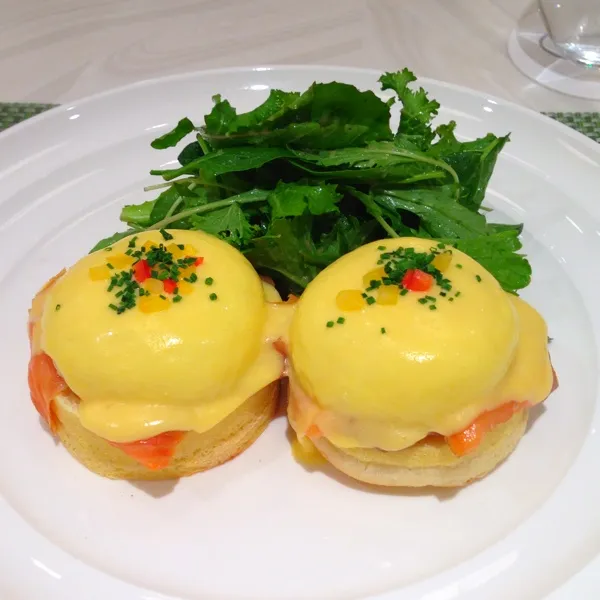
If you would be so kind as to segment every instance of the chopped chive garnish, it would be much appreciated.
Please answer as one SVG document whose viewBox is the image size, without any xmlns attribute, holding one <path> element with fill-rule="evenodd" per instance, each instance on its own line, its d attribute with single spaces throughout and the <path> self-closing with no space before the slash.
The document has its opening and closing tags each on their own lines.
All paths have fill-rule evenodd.
<svg viewBox="0 0 600 600">
<path fill-rule="evenodd" d="M 61 304 L 56 304 L 55 308 L 55 312 L 56 311 L 58 312 L 61 308 Z"/>
<path fill-rule="evenodd" d="M 426 298 L 422 298 L 418 299 L 418 301 L 420 304 L 425 304 L 427 303 L 427 299 Z"/>
<path fill-rule="evenodd" d="M 429 301 L 432 302 L 436 302 L 436 298 L 428 295 L 427 294 L 424 298 Z"/>
<path fill-rule="evenodd" d="M 111 303 L 110 305 L 109 303 L 109 308 L 110 308 L 115 311 L 118 311 L 118 307 L 115 305 Z"/>
<path fill-rule="evenodd" d="M 477 274 L 475 277 L 475 279 L 479 282 L 483 281 L 482 280 L 481 276 Z"/>
<path fill-rule="evenodd" d="M 113 250 L 114 249 L 110 246 L 109 246 L 105 248 L 105 251 L 109 252 Z"/>
<path fill-rule="evenodd" d="M 343 324 L 345 323 L 345 319 L 344 317 L 340 317 L 337 319 L 337 323 L 339 324 Z"/>
<path fill-rule="evenodd" d="M 455 294 L 455 297 L 459 297 L 461 294 L 460 290 L 459 292 L 458 290 Z"/>
<path fill-rule="evenodd" d="M 448 294 L 444 291 L 441 291 L 439 295 L 442 297 L 446 297 L 447 295 Z"/>
<path fill-rule="evenodd" d="M 378 246 L 377 249 L 379 251 L 385 251 L 386 249 L 386 247 L 384 246 Z"/>
<path fill-rule="evenodd" d="M 448 301 L 452 302 L 454 301 L 454 297 L 450 297 L 449 299 L 448 297 Z"/>
<path fill-rule="evenodd" d="M 165 241 L 168 241 L 173 239 L 173 235 L 172 235 L 165 230 L 163 229 L 158 230 Z"/>
<path fill-rule="evenodd" d="M 408 289 L 404 288 L 400 291 L 400 295 L 402 296 L 405 296 L 409 291 Z"/>
<path fill-rule="evenodd" d="M 436 310 L 437 308 L 437 306 L 433 304 L 432 303 L 429 307 L 430 310 Z"/>
<path fill-rule="evenodd" d="M 106 265 L 110 270 L 114 270 L 114 266 L 110 263 L 107 263 Z"/>
<path fill-rule="evenodd" d="M 380 331 L 381 331 L 381 334 L 386 334 L 386 330 L 383 326 Z"/>
<path fill-rule="evenodd" d="M 136 246 L 137 236 L 135 236 L 129 241 L 128 246 L 130 248 L 135 248 Z"/>
<path fill-rule="evenodd" d="M 456 264 L 456 266 L 458 269 L 462 269 L 463 268 L 462 264 Z"/>
<path fill-rule="evenodd" d="M 192 283 L 196 282 L 198 280 L 198 276 L 194 273 L 192 273 L 189 278 L 189 281 Z"/>
<path fill-rule="evenodd" d="M 333 321 L 329 321 L 326 323 L 326 327 L 328 328 L 332 328 L 334 326 L 334 322 Z"/>
<path fill-rule="evenodd" d="M 182 300 L 182 296 L 179 295 L 175 295 L 173 298 L 173 302 L 176 303 L 180 302 Z"/>
<path fill-rule="evenodd" d="M 178 249 L 183 251 L 185 249 L 185 245 L 183 244 L 179 244 L 177 245 Z"/>
<path fill-rule="evenodd" d="M 372 296 L 367 296 L 366 299 L 367 304 L 370 305 L 371 305 L 376 302 L 375 298 Z"/>
<path fill-rule="evenodd" d="M 165 296 L 162 294 L 160 294 L 159 297 L 164 300 L 168 299 L 165 297 L 167 296 Z"/>
<path fill-rule="evenodd" d="M 214 281 L 212 277 L 207 277 L 204 282 L 207 286 L 211 286 L 214 282 Z"/>
<path fill-rule="evenodd" d="M 213 301 L 217 300 L 218 297 L 216 293 L 211 293 L 209 296 L 210 300 Z"/>
</svg>

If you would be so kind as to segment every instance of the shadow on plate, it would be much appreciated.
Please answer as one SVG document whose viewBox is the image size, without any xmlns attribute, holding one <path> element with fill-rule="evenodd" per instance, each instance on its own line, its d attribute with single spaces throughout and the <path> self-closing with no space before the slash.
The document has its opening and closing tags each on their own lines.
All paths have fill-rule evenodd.
<svg viewBox="0 0 600 600">
<path fill-rule="evenodd" d="M 529 415 L 528 422 L 525 433 L 527 434 L 531 429 L 534 425 L 537 420 L 545 413 L 547 409 L 544 403 L 540 403 L 532 407 L 529 411 Z"/>
<path fill-rule="evenodd" d="M 179 479 L 171 479 L 173 480 L 153 481 L 129 481 L 129 484 L 148 495 L 158 499 L 162 498 L 172 493 L 179 482 Z"/>
</svg>

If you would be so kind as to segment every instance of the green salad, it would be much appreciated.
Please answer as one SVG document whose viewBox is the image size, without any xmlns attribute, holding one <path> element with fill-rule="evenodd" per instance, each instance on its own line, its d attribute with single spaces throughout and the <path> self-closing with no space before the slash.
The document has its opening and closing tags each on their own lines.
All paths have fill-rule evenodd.
<svg viewBox="0 0 600 600">
<path fill-rule="evenodd" d="M 268 100 L 250 112 L 239 114 L 229 101 L 215 95 L 213 108 L 200 125 L 184 117 L 173 130 L 151 142 L 158 151 L 180 145 L 179 168 L 150 171 L 162 181 L 146 189 L 160 193 L 155 199 L 122 208 L 121 219 L 129 228 L 99 242 L 93 250 L 101 249 L 130 234 L 155 229 L 197 229 L 215 235 L 242 251 L 259 273 L 271 276 L 282 293 L 299 293 L 323 269 L 344 254 L 368 242 L 387 237 L 414 236 L 441 240 L 467 253 L 493 274 L 506 291 L 515 293 L 530 283 L 531 269 L 527 259 L 519 253 L 521 225 L 487 223 L 482 202 L 498 156 L 508 139 L 491 134 L 472 141 L 460 142 L 455 136 L 455 122 L 433 126 L 440 105 L 421 88 L 411 87 L 417 78 L 406 68 L 400 72 L 383 74 L 379 80 L 382 90 L 392 91 L 393 97 L 386 101 L 374 94 L 343 83 L 314 83 L 304 93 L 271 90 Z M 399 128 L 392 131 L 390 110 L 395 101 L 401 104 Z"/>
</svg>

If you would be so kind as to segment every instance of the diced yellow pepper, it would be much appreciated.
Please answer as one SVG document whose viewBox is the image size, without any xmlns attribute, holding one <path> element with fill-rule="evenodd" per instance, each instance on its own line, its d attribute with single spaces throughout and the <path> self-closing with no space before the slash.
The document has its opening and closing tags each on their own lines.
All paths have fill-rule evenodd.
<svg viewBox="0 0 600 600">
<path fill-rule="evenodd" d="M 399 296 L 399 290 L 398 286 L 394 285 L 385 285 L 378 288 L 377 293 L 377 303 L 383 305 L 393 305 L 397 304 Z"/>
<path fill-rule="evenodd" d="M 177 284 L 179 294 L 183 296 L 191 294 L 194 290 L 194 286 L 191 283 L 184 281 L 179 280 Z"/>
<path fill-rule="evenodd" d="M 188 256 L 194 257 L 197 256 L 197 251 L 192 245 L 188 244 L 184 245 L 183 249 L 180 249 L 177 244 L 172 243 L 167 246 L 167 250 L 172 253 L 176 258 L 180 258 Z"/>
<path fill-rule="evenodd" d="M 183 269 L 179 272 L 179 279 L 182 280 L 188 278 L 193 274 L 196 273 L 196 269 L 195 265 L 190 265 L 190 266 Z"/>
<path fill-rule="evenodd" d="M 180 249 L 177 244 L 172 243 L 167 246 L 166 250 L 172 254 L 174 259 L 178 259 L 183 257 L 184 255 L 184 250 Z"/>
<path fill-rule="evenodd" d="M 148 278 L 143 284 L 144 288 L 151 293 L 156 294 L 160 294 L 164 293 L 164 285 L 162 281 L 152 278 Z"/>
<path fill-rule="evenodd" d="M 365 274 L 363 278 L 363 284 L 365 288 L 369 288 L 371 284 L 370 282 L 374 280 L 380 280 L 384 277 L 386 277 L 386 273 L 384 267 L 379 267 Z"/>
<path fill-rule="evenodd" d="M 447 250 L 442 253 L 438 254 L 433 260 L 431 264 L 442 273 L 445 272 L 450 265 L 452 261 L 453 256 L 451 251 Z"/>
<path fill-rule="evenodd" d="M 91 267 L 89 270 L 89 276 L 92 281 L 98 281 L 110 279 L 113 275 L 113 271 L 106 265 L 98 265 L 100 266 Z"/>
<path fill-rule="evenodd" d="M 125 254 L 107 257 L 106 261 L 112 265 L 116 269 L 123 269 L 129 267 L 134 263 L 136 259 L 130 256 Z"/>
<path fill-rule="evenodd" d="M 170 308 L 171 303 L 169 300 L 161 298 L 160 296 L 145 296 L 139 299 L 138 304 L 140 311 L 144 313 L 153 313 L 162 311 Z"/>
<path fill-rule="evenodd" d="M 361 310 L 365 305 L 365 300 L 362 296 L 362 292 L 359 290 L 354 290 L 343 290 L 339 292 L 336 298 L 336 305 L 340 310 L 349 311 L 354 311 Z"/>
</svg>

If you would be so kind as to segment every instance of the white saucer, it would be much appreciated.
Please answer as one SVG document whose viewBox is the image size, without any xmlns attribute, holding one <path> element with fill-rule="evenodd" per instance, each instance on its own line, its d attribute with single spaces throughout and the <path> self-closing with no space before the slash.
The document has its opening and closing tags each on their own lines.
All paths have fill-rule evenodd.
<svg viewBox="0 0 600 600">
<path fill-rule="evenodd" d="M 600 68 L 590 67 L 563 59 L 548 36 L 542 19 L 535 3 L 524 14 L 520 20 L 517 27 L 510 35 L 508 43 L 508 52 L 512 61 L 521 72 L 544 87 L 569 95 L 592 100 L 600 100 Z"/>
</svg>

